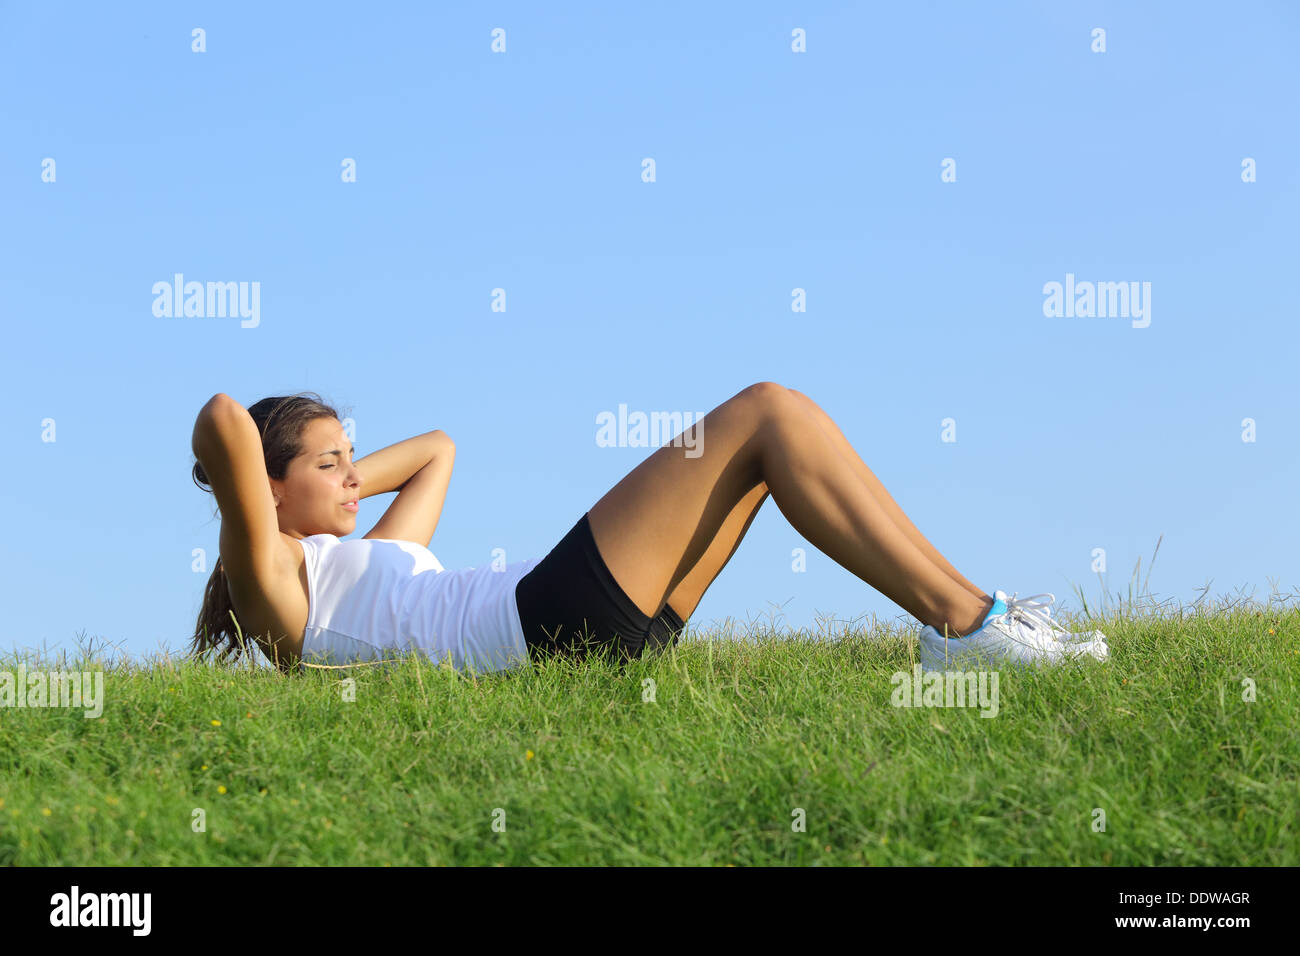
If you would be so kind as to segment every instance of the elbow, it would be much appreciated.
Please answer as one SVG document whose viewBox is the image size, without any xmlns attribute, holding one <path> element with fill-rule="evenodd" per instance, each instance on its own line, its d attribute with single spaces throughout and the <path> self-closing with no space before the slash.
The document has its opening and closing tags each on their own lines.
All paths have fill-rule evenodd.
<svg viewBox="0 0 1300 956">
<path fill-rule="evenodd" d="M 235 400 L 225 393 L 218 392 L 214 395 L 209 400 L 202 408 L 200 414 L 209 413 L 213 412 L 223 407 L 227 407 L 233 404 L 238 404 Z"/>
<path fill-rule="evenodd" d="M 237 402 L 225 393 L 218 392 L 200 409 L 197 420 L 199 426 L 210 422 L 221 412 Z"/>
<path fill-rule="evenodd" d="M 224 393 L 217 393 L 199 411 L 192 434 L 192 448 L 196 456 L 200 456 L 200 450 L 209 444 L 210 436 L 223 426 L 223 422 L 230 421 L 229 416 L 233 410 L 243 410 L 238 402 Z"/>
</svg>

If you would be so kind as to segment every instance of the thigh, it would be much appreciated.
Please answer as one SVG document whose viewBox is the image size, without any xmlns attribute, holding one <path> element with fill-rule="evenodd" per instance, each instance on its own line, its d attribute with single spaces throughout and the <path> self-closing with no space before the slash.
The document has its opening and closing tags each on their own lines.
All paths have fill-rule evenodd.
<svg viewBox="0 0 1300 956">
<path fill-rule="evenodd" d="M 672 610 L 674 615 L 684 619 L 692 615 L 706 592 L 733 556 L 753 522 L 759 510 L 770 494 L 769 486 L 760 481 L 754 488 L 748 491 L 725 520 L 714 539 L 698 562 L 672 590 L 663 610 Z"/>
<path fill-rule="evenodd" d="M 739 501 L 762 480 L 762 453 L 765 425 L 782 410 L 804 416 L 808 415 L 788 389 L 771 382 L 760 382 L 740 392 L 696 422 L 691 448 L 677 441 L 659 448 L 600 499 L 589 511 L 592 534 L 608 568 L 641 612 L 651 618 L 658 613 L 676 586 L 698 563 Z"/>
</svg>

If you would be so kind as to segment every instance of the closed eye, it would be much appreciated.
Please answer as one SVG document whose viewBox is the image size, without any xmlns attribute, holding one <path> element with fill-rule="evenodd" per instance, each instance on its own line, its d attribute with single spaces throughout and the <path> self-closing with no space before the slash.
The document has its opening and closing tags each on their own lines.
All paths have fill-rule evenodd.
<svg viewBox="0 0 1300 956">
<path fill-rule="evenodd" d="M 327 468 L 334 467 L 334 464 L 326 464 L 326 465 L 317 466 L 322 469 Z M 354 462 L 354 452 L 350 450 L 349 455 L 349 460 Z"/>
</svg>

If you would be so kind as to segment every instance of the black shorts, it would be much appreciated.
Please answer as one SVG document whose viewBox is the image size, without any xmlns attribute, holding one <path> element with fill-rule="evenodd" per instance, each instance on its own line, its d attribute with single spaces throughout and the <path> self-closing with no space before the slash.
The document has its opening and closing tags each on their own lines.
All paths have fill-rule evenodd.
<svg viewBox="0 0 1300 956">
<path fill-rule="evenodd" d="M 641 657 L 644 652 L 677 644 L 684 622 L 667 604 L 654 620 L 641 611 L 619 585 L 599 553 L 590 528 L 586 513 L 548 554 L 516 584 L 515 597 L 530 658 L 535 661 L 557 653 L 578 660 L 591 653 L 606 654 L 620 662 Z"/>
</svg>

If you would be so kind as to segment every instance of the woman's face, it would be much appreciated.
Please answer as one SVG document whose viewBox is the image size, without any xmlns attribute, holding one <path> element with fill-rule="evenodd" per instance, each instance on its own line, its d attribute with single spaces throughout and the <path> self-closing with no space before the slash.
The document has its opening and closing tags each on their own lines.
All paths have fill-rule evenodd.
<svg viewBox="0 0 1300 956">
<path fill-rule="evenodd" d="M 274 499 L 278 500 L 277 513 L 280 530 L 295 537 L 326 533 L 342 537 L 355 530 L 357 513 L 343 506 L 347 502 L 358 503 L 361 476 L 353 461 L 353 449 L 338 418 L 315 418 L 302 430 L 302 452 L 289 464 L 284 480 L 270 479 Z"/>
</svg>

